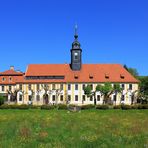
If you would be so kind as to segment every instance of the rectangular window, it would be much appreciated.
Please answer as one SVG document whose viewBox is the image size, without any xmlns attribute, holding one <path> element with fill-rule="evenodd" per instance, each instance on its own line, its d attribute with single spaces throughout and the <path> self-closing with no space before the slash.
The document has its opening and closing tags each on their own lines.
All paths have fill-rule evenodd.
<svg viewBox="0 0 148 148">
<path fill-rule="evenodd" d="M 19 101 L 22 101 L 22 95 L 19 95 Z"/>
<path fill-rule="evenodd" d="M 90 101 L 93 101 L 93 97 L 91 95 L 90 97 Z"/>
<path fill-rule="evenodd" d="M 38 90 L 40 89 L 40 85 L 38 83 L 36 87 L 37 87 L 37 91 Z"/>
<path fill-rule="evenodd" d="M 71 101 L 71 95 L 68 95 L 68 101 Z"/>
<path fill-rule="evenodd" d="M 63 90 L 63 84 L 60 84 L 60 90 Z"/>
<path fill-rule="evenodd" d="M 63 95 L 60 96 L 60 101 L 63 101 Z"/>
<path fill-rule="evenodd" d="M 125 100 L 125 96 L 123 94 L 121 97 L 121 101 L 124 101 Z"/>
<path fill-rule="evenodd" d="M 71 90 L 71 84 L 68 84 L 68 90 Z"/>
<path fill-rule="evenodd" d="M 55 95 L 52 96 L 52 101 L 55 101 Z"/>
<path fill-rule="evenodd" d="M 19 85 L 19 90 L 22 90 L 22 84 Z"/>
<path fill-rule="evenodd" d="M 31 95 L 27 96 L 29 97 L 29 101 L 32 101 L 32 96 Z"/>
<path fill-rule="evenodd" d="M 3 85 L 2 87 L 2 91 L 5 91 L 5 87 Z"/>
<path fill-rule="evenodd" d="M 52 89 L 55 90 L 55 84 L 52 84 Z"/>
<path fill-rule="evenodd" d="M 129 90 L 132 90 L 132 84 L 129 84 Z"/>
<path fill-rule="evenodd" d="M 28 87 L 29 90 L 31 90 L 31 84 L 29 84 Z"/>
<path fill-rule="evenodd" d="M 75 95 L 75 101 L 78 101 L 78 95 Z"/>
<path fill-rule="evenodd" d="M 40 101 L 40 95 L 37 95 L 37 99 L 36 97 L 37 101 Z"/>
<path fill-rule="evenodd" d="M 85 100 L 86 102 L 86 96 L 84 95 L 82 97 L 84 102 Z"/>
<path fill-rule="evenodd" d="M 93 91 L 93 84 L 90 85 L 90 86 Z"/>
<path fill-rule="evenodd" d="M 75 90 L 78 90 L 78 84 L 75 84 Z"/>
<path fill-rule="evenodd" d="M 121 84 L 121 88 L 124 90 L 125 89 L 125 85 L 123 84 Z"/>
<path fill-rule="evenodd" d="M 100 95 L 97 95 L 97 101 L 100 101 Z"/>
<path fill-rule="evenodd" d="M 113 95 L 113 101 L 116 101 L 117 97 L 116 95 Z"/>
<path fill-rule="evenodd" d="M 82 85 L 82 90 L 86 89 L 85 88 L 85 84 Z"/>
<path fill-rule="evenodd" d="M 9 91 L 11 91 L 11 86 L 9 86 Z"/>
</svg>

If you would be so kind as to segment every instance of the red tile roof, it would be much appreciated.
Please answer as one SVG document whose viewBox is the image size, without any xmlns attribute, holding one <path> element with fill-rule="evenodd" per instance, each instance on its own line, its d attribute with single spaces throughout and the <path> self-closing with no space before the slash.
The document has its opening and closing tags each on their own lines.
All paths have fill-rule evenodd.
<svg viewBox="0 0 148 148">
<path fill-rule="evenodd" d="M 8 70 L 4 72 L 0 73 L 0 84 L 9 85 L 7 84 L 26 83 L 74 83 L 102 83 L 106 82 L 133 83 L 138 83 L 139 81 L 132 76 L 128 71 L 124 69 L 122 65 L 118 64 L 84 64 L 82 65 L 82 69 L 79 71 L 72 71 L 69 64 L 31 64 L 30 66 L 29 64 L 25 74 L 21 73 L 22 72 L 17 72 L 13 70 Z M 64 78 L 62 79 L 36 79 L 34 80 L 25 78 L 29 76 L 64 76 Z M 10 77 L 12 78 L 10 81 Z M 4 82 L 3 78 L 5 78 Z"/>
<path fill-rule="evenodd" d="M 14 76 L 23 75 L 23 73 L 22 72 L 18 72 L 14 70 L 10 70 L 12 69 L 5 71 L 0 73 L 0 76 Z"/>
<path fill-rule="evenodd" d="M 72 71 L 69 64 L 30 64 L 32 65 L 28 65 L 28 66 L 25 76 L 65 76 L 65 78 L 63 79 L 58 80 L 54 79 L 42 80 L 24 80 L 24 84 L 26 82 L 32 83 L 39 82 L 37 83 L 54 82 L 72 82 L 70 83 L 79 82 L 81 83 L 86 82 L 109 82 L 119 82 L 126 83 L 124 82 L 134 83 L 138 83 L 139 81 L 132 76 L 129 72 L 124 69 L 122 65 L 118 64 L 84 64 L 82 65 L 82 69 L 79 71 Z M 77 74 L 78 78 L 75 77 Z M 107 75 L 108 77 L 105 76 Z M 122 78 L 121 76 L 122 74 Z"/>
</svg>

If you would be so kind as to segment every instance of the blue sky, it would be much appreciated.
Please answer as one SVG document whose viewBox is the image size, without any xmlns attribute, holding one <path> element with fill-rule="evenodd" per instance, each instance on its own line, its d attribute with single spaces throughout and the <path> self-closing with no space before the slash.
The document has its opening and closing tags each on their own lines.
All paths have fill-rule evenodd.
<svg viewBox="0 0 148 148">
<path fill-rule="evenodd" d="M 83 63 L 116 63 L 125 64 L 130 67 L 137 68 L 140 75 L 148 75 L 148 0 L 12 0 L 0 0 L 0 72 L 8 69 L 10 65 L 14 65 L 16 69 L 25 70 L 28 64 L 35 63 L 70 63 L 70 55 L 71 43 L 73 42 L 74 28 L 76 22 L 78 25 L 79 40 L 83 51 Z"/>
</svg>

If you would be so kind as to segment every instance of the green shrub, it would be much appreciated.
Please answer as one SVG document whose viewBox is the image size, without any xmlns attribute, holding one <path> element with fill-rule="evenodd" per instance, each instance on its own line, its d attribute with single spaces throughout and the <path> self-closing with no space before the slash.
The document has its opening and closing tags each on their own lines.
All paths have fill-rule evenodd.
<svg viewBox="0 0 148 148">
<path fill-rule="evenodd" d="M 91 104 L 87 104 L 89 105 L 84 105 L 80 106 L 82 111 L 83 110 L 91 109 L 95 108 L 95 106 Z"/>
<path fill-rule="evenodd" d="M 121 105 L 122 110 L 127 110 L 132 109 L 131 105 Z"/>
<path fill-rule="evenodd" d="M 96 109 L 106 110 L 109 109 L 109 106 L 107 105 L 98 105 L 97 104 Z"/>
<path fill-rule="evenodd" d="M 5 101 L 5 97 L 1 96 L 0 97 L 0 105 L 3 105 Z"/>
<path fill-rule="evenodd" d="M 58 107 L 56 107 L 60 110 L 67 110 L 67 105 L 65 104 L 58 104 Z"/>
<path fill-rule="evenodd" d="M 0 106 L 0 109 L 10 109 L 10 105 L 4 104 Z"/>
<path fill-rule="evenodd" d="M 41 106 L 37 105 L 30 105 L 29 108 L 32 109 L 41 109 Z"/>
<path fill-rule="evenodd" d="M 131 109 L 138 109 L 138 106 L 140 105 L 131 105 Z"/>
<path fill-rule="evenodd" d="M 121 109 L 121 105 L 115 105 L 117 106 L 113 106 L 113 109 Z"/>
<path fill-rule="evenodd" d="M 1 109 L 20 109 L 24 110 L 25 109 L 29 109 L 29 106 L 25 104 L 19 105 L 15 105 L 17 104 L 12 105 L 4 104 L 5 105 L 1 105 L 0 108 Z"/>
<path fill-rule="evenodd" d="M 139 104 L 138 107 L 138 109 L 148 109 L 148 104 Z"/>
<path fill-rule="evenodd" d="M 43 110 L 49 110 L 57 108 L 53 105 L 42 105 L 41 108 Z"/>
</svg>

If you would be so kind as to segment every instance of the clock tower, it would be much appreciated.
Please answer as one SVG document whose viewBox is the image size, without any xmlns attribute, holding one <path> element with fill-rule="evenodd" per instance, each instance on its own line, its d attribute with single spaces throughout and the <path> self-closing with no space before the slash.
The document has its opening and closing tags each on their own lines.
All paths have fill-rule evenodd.
<svg viewBox="0 0 148 148">
<path fill-rule="evenodd" d="M 72 42 L 71 56 L 71 68 L 73 71 L 77 71 L 81 70 L 82 60 L 82 49 L 79 47 L 81 46 L 79 42 L 78 41 L 77 26 L 75 26 L 75 32 L 74 39 L 75 37 L 73 44 Z"/>
</svg>

